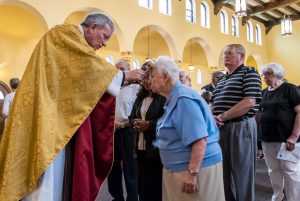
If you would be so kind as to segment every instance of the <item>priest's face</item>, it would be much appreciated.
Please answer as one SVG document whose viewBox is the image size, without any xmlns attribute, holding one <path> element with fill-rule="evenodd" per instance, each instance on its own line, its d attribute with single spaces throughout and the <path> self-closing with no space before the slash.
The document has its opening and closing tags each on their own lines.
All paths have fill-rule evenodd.
<svg viewBox="0 0 300 201">
<path fill-rule="evenodd" d="M 96 24 L 92 24 L 91 26 L 87 28 L 84 35 L 87 42 L 95 51 L 103 47 L 103 46 L 105 47 L 111 36 L 113 32 L 112 31 L 109 25 L 107 24 L 101 27 L 100 26 Z"/>
</svg>

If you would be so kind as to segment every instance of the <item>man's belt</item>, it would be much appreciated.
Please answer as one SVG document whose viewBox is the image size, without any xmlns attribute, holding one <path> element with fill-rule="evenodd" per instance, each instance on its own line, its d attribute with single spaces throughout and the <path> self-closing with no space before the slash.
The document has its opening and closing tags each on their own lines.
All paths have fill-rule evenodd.
<svg viewBox="0 0 300 201">
<path fill-rule="evenodd" d="M 223 123 L 227 124 L 229 123 L 240 122 L 248 119 L 251 117 L 244 116 L 242 117 L 240 117 L 227 120 Z"/>
</svg>

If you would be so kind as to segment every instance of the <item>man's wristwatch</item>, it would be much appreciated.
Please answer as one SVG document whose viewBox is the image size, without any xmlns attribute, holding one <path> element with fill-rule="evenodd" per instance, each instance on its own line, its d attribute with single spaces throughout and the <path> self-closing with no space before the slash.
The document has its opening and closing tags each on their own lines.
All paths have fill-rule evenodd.
<svg viewBox="0 0 300 201">
<path fill-rule="evenodd" d="M 197 172 L 189 169 L 187 170 L 190 175 L 193 176 L 198 176 L 199 172 L 200 171 Z"/>
</svg>

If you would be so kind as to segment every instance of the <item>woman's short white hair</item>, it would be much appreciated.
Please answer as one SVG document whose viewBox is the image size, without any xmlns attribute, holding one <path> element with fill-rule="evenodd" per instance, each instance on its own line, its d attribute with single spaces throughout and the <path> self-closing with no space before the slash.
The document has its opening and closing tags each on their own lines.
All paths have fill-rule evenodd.
<svg viewBox="0 0 300 201">
<path fill-rule="evenodd" d="M 276 63 L 269 63 L 265 65 L 264 66 L 262 70 L 262 74 L 264 75 L 268 70 L 271 70 L 275 76 L 279 79 L 282 79 L 284 76 L 285 72 L 283 68 L 280 64 Z"/>
<path fill-rule="evenodd" d="M 159 56 L 154 64 L 154 65 L 157 69 L 160 74 L 165 73 L 166 73 L 175 81 L 179 80 L 179 74 L 178 67 L 175 61 L 171 58 L 167 56 Z"/>
</svg>

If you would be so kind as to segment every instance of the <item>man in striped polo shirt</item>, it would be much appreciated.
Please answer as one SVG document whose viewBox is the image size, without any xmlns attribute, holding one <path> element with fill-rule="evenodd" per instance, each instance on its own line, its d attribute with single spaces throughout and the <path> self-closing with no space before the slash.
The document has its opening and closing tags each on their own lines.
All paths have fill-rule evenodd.
<svg viewBox="0 0 300 201">
<path fill-rule="evenodd" d="M 227 201 L 255 201 L 255 182 L 254 184 L 255 174 L 256 146 L 257 132 L 257 126 L 253 116 L 257 113 L 259 103 L 261 99 L 261 80 L 259 75 L 253 67 L 244 66 L 245 56 L 245 50 L 243 46 L 239 44 L 232 44 L 225 47 L 223 56 L 225 65 L 228 71 L 226 75 L 218 83 L 212 97 L 211 101 L 214 117 L 220 131 L 220 143 L 223 155 L 223 172 L 225 196 Z"/>
</svg>

